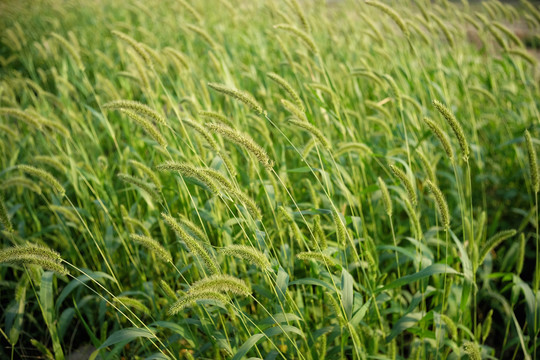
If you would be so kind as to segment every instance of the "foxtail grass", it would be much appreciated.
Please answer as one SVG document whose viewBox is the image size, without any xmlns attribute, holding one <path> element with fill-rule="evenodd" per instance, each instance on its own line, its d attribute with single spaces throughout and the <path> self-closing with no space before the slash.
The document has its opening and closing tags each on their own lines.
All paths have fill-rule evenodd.
<svg viewBox="0 0 540 360">
<path fill-rule="evenodd" d="M 218 275 L 214 275 L 207 277 L 192 284 L 189 289 L 189 293 L 193 293 L 210 291 L 214 292 L 223 293 L 229 293 L 242 296 L 248 296 L 251 294 L 251 290 L 247 284 L 242 280 L 233 276 L 220 274 Z"/>
<path fill-rule="evenodd" d="M 219 265 L 217 263 L 215 259 L 202 245 L 202 244 L 186 232 L 178 223 L 174 218 L 169 215 L 162 213 L 162 217 L 165 222 L 186 245 L 191 253 L 200 257 L 208 270 L 213 274 L 217 274 L 220 273 Z"/>
<path fill-rule="evenodd" d="M 214 123 L 208 123 L 204 125 L 210 130 L 215 133 L 219 134 L 228 140 L 238 145 L 244 149 L 249 153 L 255 157 L 266 169 L 271 169 L 273 165 L 273 162 L 268 155 L 264 149 L 258 144 L 248 135 L 222 124 Z"/>
<path fill-rule="evenodd" d="M 217 185 L 211 178 L 198 168 L 190 164 L 171 161 L 169 161 L 159 165 L 155 167 L 156 169 L 163 172 L 167 171 L 170 172 L 179 172 L 182 176 L 195 179 L 199 181 L 203 184 L 211 191 L 215 194 L 219 194 L 219 189 Z"/>
<path fill-rule="evenodd" d="M 226 256 L 230 256 L 239 258 L 244 260 L 264 270 L 270 269 L 270 263 L 268 260 L 266 255 L 260 251 L 252 247 L 243 245 L 230 245 L 220 250 L 219 249 L 219 253 Z"/>
<path fill-rule="evenodd" d="M 30 265 L 36 265 L 41 267 L 44 269 L 52 271 L 65 276 L 68 272 L 62 264 L 62 258 L 58 253 L 48 248 L 42 246 L 28 245 L 23 245 L 21 246 L 11 247 L 0 250 L 0 263 Z"/>
<path fill-rule="evenodd" d="M 132 185 L 142 190 L 149 195 L 155 200 L 159 202 L 161 197 L 159 191 L 153 183 L 148 183 L 140 179 L 134 177 L 130 175 L 122 173 L 120 173 L 116 176 L 123 181 Z"/>
<path fill-rule="evenodd" d="M 197 301 L 206 300 L 213 300 L 223 304 L 229 303 L 229 298 L 221 293 L 213 291 L 200 291 L 202 292 L 191 293 L 185 295 L 179 299 L 169 308 L 168 313 L 170 315 L 174 315 L 180 312 L 187 307 L 195 305 Z"/>
<path fill-rule="evenodd" d="M 165 262 L 172 263 L 172 257 L 169 251 L 167 250 L 157 241 L 148 236 L 144 236 L 136 234 L 130 234 L 130 239 L 134 242 L 139 244 L 146 248 L 149 251 L 153 253 L 158 257 L 165 261 Z"/>
<path fill-rule="evenodd" d="M 463 129 L 460 124 L 450 110 L 444 105 L 438 101 L 434 99 L 433 104 L 437 110 L 441 113 L 448 123 L 449 124 L 457 139 L 462 152 L 462 156 L 465 161 L 467 161 L 470 152 L 468 143 L 465 136 Z"/>
<path fill-rule="evenodd" d="M 208 83 L 208 86 L 212 89 L 218 92 L 226 95 L 238 100 L 246 105 L 256 112 L 256 113 L 260 115 L 263 113 L 263 109 L 261 105 L 257 102 L 253 96 L 247 92 L 228 87 L 226 85 L 215 83 Z"/>
<path fill-rule="evenodd" d="M 34 176 L 42 182 L 46 184 L 50 187 L 60 196 L 65 196 L 65 190 L 58 180 L 51 174 L 45 170 L 28 165 L 17 165 L 17 169 L 27 174 Z"/>
</svg>

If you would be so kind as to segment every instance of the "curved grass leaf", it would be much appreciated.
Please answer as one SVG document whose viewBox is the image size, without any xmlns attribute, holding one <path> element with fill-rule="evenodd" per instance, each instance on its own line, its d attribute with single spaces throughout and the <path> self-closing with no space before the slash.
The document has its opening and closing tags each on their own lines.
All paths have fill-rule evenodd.
<svg viewBox="0 0 540 360">
<path fill-rule="evenodd" d="M 462 244 L 453 232 L 450 231 L 451 236 L 459 251 L 461 261 L 463 270 L 464 279 L 464 283 L 461 298 L 460 309 L 464 314 L 468 303 L 469 297 L 473 286 L 475 286 L 473 279 L 473 267 L 466 250 L 465 249 Z"/>
<path fill-rule="evenodd" d="M 437 263 L 431 265 L 420 271 L 416 273 L 402 277 L 381 288 L 375 290 L 375 293 L 400 287 L 407 284 L 412 283 L 421 279 L 435 275 L 446 273 L 449 274 L 464 275 L 452 268 L 443 264 Z"/>
<path fill-rule="evenodd" d="M 405 315 L 398 320 L 385 340 L 388 342 L 392 341 L 393 339 L 404 331 L 410 328 L 415 326 L 426 314 L 425 312 L 416 312 L 410 313 Z"/>
<path fill-rule="evenodd" d="M 342 299 L 342 303 L 347 319 L 350 320 L 352 316 L 353 303 L 354 297 L 353 285 L 354 281 L 350 273 L 349 274 L 344 268 L 342 271 L 341 281 Z"/>
<path fill-rule="evenodd" d="M 39 298 L 44 319 L 50 334 L 53 345 L 54 354 L 56 359 L 64 360 L 64 356 L 61 343 L 60 342 L 57 329 L 55 311 L 53 303 L 54 299 L 53 288 L 53 280 L 54 272 L 50 271 L 47 271 L 42 274 L 40 289 Z"/>
<path fill-rule="evenodd" d="M 56 302 L 56 306 L 57 312 L 60 307 L 65 299 L 69 296 L 69 294 L 73 291 L 78 287 L 91 280 L 96 281 L 101 278 L 105 278 L 109 280 L 114 281 L 113 277 L 105 273 L 101 272 L 93 272 L 89 270 L 85 270 L 86 274 L 79 276 L 71 281 L 62 291 L 58 297 Z"/>
<path fill-rule="evenodd" d="M 513 282 L 516 287 L 522 290 L 525 298 L 527 323 L 529 329 L 529 333 L 534 334 L 538 329 L 540 325 L 537 314 L 540 313 L 540 301 L 535 301 L 535 297 L 533 292 L 530 286 L 523 281 L 519 276 L 513 275 Z M 536 319 L 536 325 L 535 322 L 535 315 L 537 316 Z M 535 304 L 537 308 L 535 312 Z"/>
<path fill-rule="evenodd" d="M 287 272 L 281 267 L 280 267 L 278 271 L 277 279 L 276 281 L 278 296 L 280 301 L 284 300 L 287 288 L 289 285 L 289 276 Z"/>
<path fill-rule="evenodd" d="M 326 288 L 332 291 L 335 291 L 335 287 L 328 283 L 322 280 L 314 278 L 306 278 L 297 280 L 291 282 L 290 285 L 310 285 L 321 286 Z"/>
<path fill-rule="evenodd" d="M 301 330 L 293 326 L 285 325 L 281 326 L 278 326 L 267 329 L 262 333 L 253 335 L 239 348 L 237 352 L 231 360 L 239 360 L 246 355 L 249 350 L 254 346 L 264 337 L 268 338 L 284 333 L 294 333 L 303 337 L 304 336 Z"/>
<path fill-rule="evenodd" d="M 5 311 L 5 331 L 8 335 L 10 344 L 13 346 L 17 343 L 22 329 L 24 314 L 25 310 L 26 296 L 26 284 L 19 290 L 15 299 L 8 307 Z"/>
<path fill-rule="evenodd" d="M 170 360 L 170 357 L 167 356 L 161 353 L 155 353 L 145 358 L 144 360 Z"/>
<path fill-rule="evenodd" d="M 92 354 L 89 358 L 89 360 L 94 360 L 99 353 L 99 351 L 109 346 L 114 345 L 120 343 L 127 343 L 139 338 L 156 338 L 156 335 L 151 331 L 146 329 L 138 328 L 125 328 L 127 329 L 122 329 L 115 332 L 107 338 L 107 340 L 95 351 Z"/>
</svg>

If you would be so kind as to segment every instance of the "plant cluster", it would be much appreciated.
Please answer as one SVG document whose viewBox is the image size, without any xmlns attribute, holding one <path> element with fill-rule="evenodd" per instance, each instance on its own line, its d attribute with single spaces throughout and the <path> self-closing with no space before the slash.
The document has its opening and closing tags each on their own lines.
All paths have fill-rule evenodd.
<svg viewBox="0 0 540 360">
<path fill-rule="evenodd" d="M 93 358 L 174 359 L 427 359 L 536 358 L 540 355 L 539 176 L 537 153 L 540 135 L 540 73 L 537 58 L 527 47 L 539 46 L 540 10 L 528 0 L 513 6 L 494 0 L 477 3 L 440 1 L 208 0 L 53 1 L 0 1 L 0 357 L 63 359 L 90 343 Z"/>
</svg>

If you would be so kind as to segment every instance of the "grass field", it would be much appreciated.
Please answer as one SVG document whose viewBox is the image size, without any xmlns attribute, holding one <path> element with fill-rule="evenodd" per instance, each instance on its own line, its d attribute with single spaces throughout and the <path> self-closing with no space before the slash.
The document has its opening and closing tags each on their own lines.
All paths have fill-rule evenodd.
<svg viewBox="0 0 540 360">
<path fill-rule="evenodd" d="M 534 48 L 540 47 L 540 8 L 528 2 L 510 5 L 497 1 L 478 2 L 273 0 L 21 1 L 0 1 L 0 357 L 4 359 L 301 359 L 534 359 L 540 357 L 540 291 L 538 194 L 540 185 L 537 154 L 540 143 L 540 69 Z"/>
</svg>

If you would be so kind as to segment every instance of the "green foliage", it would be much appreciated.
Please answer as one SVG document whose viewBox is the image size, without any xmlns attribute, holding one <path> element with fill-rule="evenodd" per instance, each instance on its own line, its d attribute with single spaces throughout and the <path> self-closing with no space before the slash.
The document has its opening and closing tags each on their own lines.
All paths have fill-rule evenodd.
<svg viewBox="0 0 540 360">
<path fill-rule="evenodd" d="M 538 358 L 540 275 L 538 196 L 540 185 L 537 154 L 540 135 L 540 93 L 537 55 L 527 49 L 540 22 L 538 7 L 528 0 L 517 6 L 491 0 L 480 5 L 454 2 L 357 1 L 247 0 L 50 1 L 0 1 L 0 332 L 7 345 L 0 348 L 0 358 L 64 358 L 90 343 L 95 349 L 90 358 L 203 359 L 383 359 Z M 528 39 L 515 29 L 524 23 L 532 29 Z"/>
</svg>

